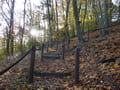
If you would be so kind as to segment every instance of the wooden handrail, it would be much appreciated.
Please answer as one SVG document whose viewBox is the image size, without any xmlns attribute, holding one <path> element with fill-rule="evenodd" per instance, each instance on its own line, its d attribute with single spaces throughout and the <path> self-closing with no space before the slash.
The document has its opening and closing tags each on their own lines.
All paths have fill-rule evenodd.
<svg viewBox="0 0 120 90">
<path fill-rule="evenodd" d="M 32 49 L 29 50 L 18 60 L 14 63 L 12 64 L 8 67 L 0 72 L 0 75 L 2 75 L 14 66 L 24 59 L 25 57 L 26 56 L 30 53 Z"/>
</svg>

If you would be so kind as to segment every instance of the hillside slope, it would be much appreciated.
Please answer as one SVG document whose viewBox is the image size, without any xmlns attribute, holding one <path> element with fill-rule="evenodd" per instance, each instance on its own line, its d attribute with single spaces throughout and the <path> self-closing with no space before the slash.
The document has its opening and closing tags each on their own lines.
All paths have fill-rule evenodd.
<svg viewBox="0 0 120 90">
<path fill-rule="evenodd" d="M 90 38 L 89 42 L 85 42 L 81 47 L 80 45 L 82 55 L 80 58 L 80 66 L 79 64 L 80 69 L 80 71 L 79 69 L 80 75 L 79 84 L 74 84 L 74 76 L 75 54 L 75 50 L 65 53 L 65 60 L 59 59 L 44 59 L 44 61 L 40 61 L 39 50 L 37 53 L 36 57 L 35 70 L 41 72 L 71 72 L 72 75 L 70 76 L 57 78 L 55 77 L 38 77 L 34 76 L 34 83 L 30 84 L 27 84 L 29 69 L 30 60 L 30 56 L 27 56 L 24 60 L 14 67 L 9 71 L 3 75 L 0 76 L 0 90 L 26 90 L 73 90 L 86 90 L 90 89 L 91 90 L 95 89 L 100 90 L 115 90 L 115 87 L 110 83 L 102 78 L 100 74 L 96 71 L 91 68 L 91 66 L 84 60 L 86 59 L 100 71 L 109 78 L 113 80 L 113 82 L 120 84 L 120 58 L 116 58 L 113 62 L 109 62 L 109 60 L 105 63 L 98 63 L 102 60 L 107 59 L 105 58 L 110 58 L 114 56 L 119 56 L 120 54 L 120 24 L 118 25 L 110 28 L 108 29 L 112 32 L 104 37 L 98 37 L 98 35 L 99 31 L 90 32 Z M 72 47 L 77 44 L 77 38 L 72 38 L 71 40 L 70 47 Z M 4 65 L 2 61 L 0 67 L 1 71 L 6 66 L 7 68 L 8 64 L 4 62 Z M 51 48 L 48 49 L 51 51 L 55 51 L 55 47 Z M 57 51 L 60 51 L 60 47 L 59 50 Z M 83 37 L 86 38 L 86 36 Z M 60 44 L 59 47 L 61 46 Z"/>
</svg>

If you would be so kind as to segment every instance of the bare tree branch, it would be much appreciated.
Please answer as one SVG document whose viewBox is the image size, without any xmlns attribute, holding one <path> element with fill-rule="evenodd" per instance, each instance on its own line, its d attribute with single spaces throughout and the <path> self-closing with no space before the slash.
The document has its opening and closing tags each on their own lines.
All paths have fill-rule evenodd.
<svg viewBox="0 0 120 90">
<path fill-rule="evenodd" d="M 5 18 L 5 17 L 2 12 L 1 14 L 3 18 L 6 22 L 9 27 L 9 20 Z"/>
</svg>

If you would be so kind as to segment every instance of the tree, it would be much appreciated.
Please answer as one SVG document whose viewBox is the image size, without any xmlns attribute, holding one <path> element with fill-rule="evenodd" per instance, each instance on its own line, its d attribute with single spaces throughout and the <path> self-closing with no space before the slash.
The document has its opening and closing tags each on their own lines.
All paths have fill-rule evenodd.
<svg viewBox="0 0 120 90">
<path fill-rule="evenodd" d="M 120 22 L 120 0 L 119 3 L 119 14 L 118 19 Z"/>
<path fill-rule="evenodd" d="M 26 0 L 24 0 L 24 8 L 23 21 L 23 28 L 21 30 L 21 39 L 20 48 L 22 54 L 23 52 L 23 37 L 24 39 L 23 35 L 24 37 L 25 25 L 25 21 L 26 9 Z"/>
<path fill-rule="evenodd" d="M 14 49 L 14 12 L 15 4 L 15 0 L 9 0 L 11 1 L 5 0 L 2 2 L 1 8 L 2 14 L 1 12 L 2 16 L 3 17 L 7 24 L 8 29 L 6 29 L 7 38 L 6 41 L 6 51 L 8 56 L 10 53 L 13 55 Z M 4 4 L 8 6 L 8 10 L 6 11 L 3 10 L 3 6 Z M 11 47 L 11 51 L 10 49 Z"/>
<path fill-rule="evenodd" d="M 67 3 L 66 10 L 66 15 L 65 24 L 64 29 L 65 27 L 65 32 L 67 40 L 69 40 L 69 31 L 68 24 L 68 20 L 69 10 L 70 0 L 67 0 L 66 3 Z"/>
<path fill-rule="evenodd" d="M 56 8 L 56 23 L 57 31 L 56 29 L 57 33 L 59 29 L 58 24 L 58 5 L 57 0 L 55 0 Z"/>
<path fill-rule="evenodd" d="M 77 5 L 77 0 L 74 0 L 72 1 L 73 5 L 73 9 L 75 21 L 76 26 L 76 30 L 79 43 L 79 44 L 83 44 L 83 40 L 81 27 L 80 24 L 81 22 L 79 20 L 79 13 Z"/>
<path fill-rule="evenodd" d="M 105 22 L 104 20 L 105 24 L 104 27 L 107 28 L 109 27 L 109 21 L 108 8 L 108 0 L 104 0 L 104 10 L 105 8 L 104 18 Z"/>
<path fill-rule="evenodd" d="M 51 47 L 52 39 L 52 30 L 51 23 L 51 19 L 50 8 L 51 4 L 50 0 L 47 0 L 47 4 L 46 2 L 47 6 L 47 10 L 48 18 L 48 22 L 49 34 L 50 45 Z"/>
</svg>

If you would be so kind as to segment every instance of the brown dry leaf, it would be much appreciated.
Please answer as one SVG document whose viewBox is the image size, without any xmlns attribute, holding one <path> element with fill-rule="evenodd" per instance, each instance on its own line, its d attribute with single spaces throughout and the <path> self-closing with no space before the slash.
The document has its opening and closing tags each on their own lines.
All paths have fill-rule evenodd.
<svg viewBox="0 0 120 90">
<path fill-rule="evenodd" d="M 24 90 L 29 90 L 26 88 L 24 88 Z"/>
<path fill-rule="evenodd" d="M 92 64 L 96 62 L 92 60 L 89 62 L 92 63 Z"/>
<path fill-rule="evenodd" d="M 63 72 L 65 70 L 58 70 L 55 72 Z"/>
<path fill-rule="evenodd" d="M 74 59 L 75 57 L 74 56 L 70 56 L 69 59 Z"/>
<path fill-rule="evenodd" d="M 10 75 L 10 72 L 8 71 L 3 75 Z"/>
<path fill-rule="evenodd" d="M 41 80 L 41 77 L 34 77 L 34 80 L 39 81 Z"/>
<path fill-rule="evenodd" d="M 113 53 L 113 56 L 119 56 L 119 53 Z"/>
</svg>

